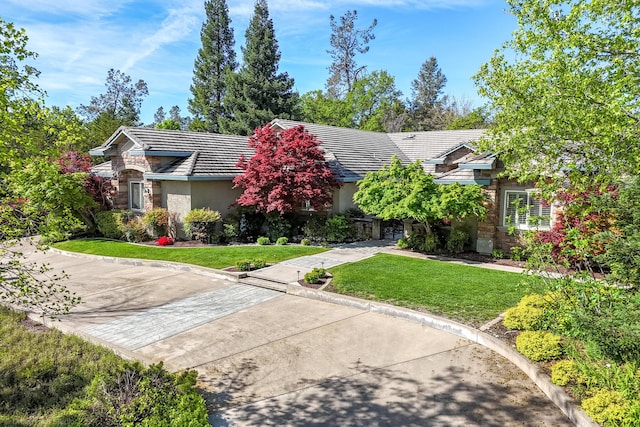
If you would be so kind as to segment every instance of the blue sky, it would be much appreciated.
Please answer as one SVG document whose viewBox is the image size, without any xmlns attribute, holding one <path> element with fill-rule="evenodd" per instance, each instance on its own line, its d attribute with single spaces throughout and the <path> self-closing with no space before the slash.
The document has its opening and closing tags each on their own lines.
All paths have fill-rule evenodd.
<svg viewBox="0 0 640 427">
<path fill-rule="evenodd" d="M 159 105 L 167 111 L 173 105 L 178 105 L 186 115 L 194 60 L 201 43 L 199 34 L 204 18 L 204 0 L 3 0 L 0 10 L 3 19 L 27 30 L 29 48 L 40 55 L 34 64 L 41 72 L 38 84 L 48 92 L 47 105 L 78 107 L 102 92 L 109 68 L 120 69 L 135 80 L 142 79 L 148 84 L 149 92 L 142 105 L 142 121 L 149 123 Z M 355 59 L 361 65 L 367 65 L 368 71 L 385 70 L 395 77 L 397 87 L 407 99 L 411 94 L 411 81 L 417 77 L 421 64 L 434 55 L 448 80 L 444 92 L 476 107 L 482 104 L 471 77 L 511 35 L 516 26 L 516 20 L 506 12 L 506 2 L 497 0 L 269 0 L 269 7 L 281 53 L 280 70 L 294 77 L 299 94 L 323 88 L 328 75 L 330 38 L 329 15 L 341 16 L 348 10 L 358 10 L 357 27 L 366 27 L 377 17 L 376 39 L 370 42 L 370 52 Z M 228 0 L 237 52 L 245 42 L 244 34 L 253 10 L 254 0 Z"/>
</svg>

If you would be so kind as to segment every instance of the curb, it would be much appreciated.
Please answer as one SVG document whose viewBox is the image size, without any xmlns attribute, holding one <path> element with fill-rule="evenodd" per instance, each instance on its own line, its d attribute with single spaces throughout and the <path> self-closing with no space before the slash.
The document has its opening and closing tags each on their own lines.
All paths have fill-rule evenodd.
<svg viewBox="0 0 640 427">
<path fill-rule="evenodd" d="M 357 298 L 305 287 L 295 284 L 287 284 L 285 294 L 341 305 L 405 320 L 443 331 L 468 340 L 485 347 L 504 357 L 525 373 L 564 414 L 576 427 L 598 427 L 599 425 L 589 418 L 583 410 L 576 406 L 574 401 L 566 394 L 562 388 L 552 383 L 549 377 L 542 372 L 538 367 L 530 363 L 527 358 L 502 341 L 488 334 L 476 329 L 449 319 L 379 302 L 365 300 Z M 246 277 L 246 273 L 227 272 L 222 270 L 191 266 L 186 264 L 171 262 L 150 261 L 128 258 L 120 258 L 70 252 L 49 247 L 48 250 L 58 254 L 77 258 L 98 259 L 103 261 L 122 265 L 143 266 L 189 272 L 215 278 L 237 282 L 242 278 Z M 95 338 L 67 331 L 100 345 L 108 346 Z M 134 358 L 126 349 L 117 349 L 116 352 L 126 358 Z M 51 322 L 47 322 L 52 326 L 56 326 Z"/>
<path fill-rule="evenodd" d="M 47 250 L 58 254 L 77 258 L 96 259 L 106 262 L 120 265 L 141 266 L 159 268 L 163 268 L 175 271 L 189 272 L 209 277 L 237 282 L 248 275 L 244 272 L 232 272 L 211 268 L 195 266 L 176 262 L 147 260 L 131 258 L 121 258 L 64 251 L 56 248 L 49 247 Z"/>
</svg>

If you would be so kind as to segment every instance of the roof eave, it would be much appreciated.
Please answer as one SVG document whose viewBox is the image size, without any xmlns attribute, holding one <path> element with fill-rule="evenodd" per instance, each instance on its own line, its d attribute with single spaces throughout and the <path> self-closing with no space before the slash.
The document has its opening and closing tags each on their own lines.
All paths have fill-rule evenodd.
<svg viewBox="0 0 640 427">
<path fill-rule="evenodd" d="M 493 162 L 489 164 L 485 164 L 463 163 L 457 165 L 461 169 L 482 170 L 493 170 L 494 166 Z"/>
<path fill-rule="evenodd" d="M 475 184 L 487 186 L 490 185 L 491 181 L 490 179 L 449 179 L 443 178 L 445 179 L 434 179 L 434 183 L 439 184 L 448 185 L 456 183 L 463 185 L 473 185 Z"/>
<path fill-rule="evenodd" d="M 156 173 L 145 173 L 144 178 L 148 180 L 165 181 L 230 181 L 234 179 L 237 175 L 222 175 L 218 176 L 206 175 L 191 176 L 183 175 L 176 175 Z"/>
</svg>

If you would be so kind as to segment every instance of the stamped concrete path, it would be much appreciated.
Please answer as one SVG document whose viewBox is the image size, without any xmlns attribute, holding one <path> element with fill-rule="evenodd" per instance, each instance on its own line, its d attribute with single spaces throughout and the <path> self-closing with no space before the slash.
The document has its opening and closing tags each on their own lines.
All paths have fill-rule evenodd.
<svg viewBox="0 0 640 427">
<path fill-rule="evenodd" d="M 510 362 L 478 344 L 426 326 L 352 307 L 314 300 L 227 280 L 210 272 L 188 272 L 157 263 L 116 262 L 88 256 L 72 256 L 51 251 L 29 255 L 32 260 L 48 262 L 57 272 L 63 270 L 69 274 L 68 287 L 82 297 L 82 304 L 53 326 L 107 346 L 123 355 L 149 363 L 163 361 L 168 370 L 196 369 L 215 426 L 564 426 L 572 425 L 532 382 Z M 369 256 L 380 249 L 340 249 L 320 255 L 327 268 L 343 250 L 342 259 Z M 289 275 L 301 268 L 313 267 L 318 258 L 287 261 Z"/>
</svg>

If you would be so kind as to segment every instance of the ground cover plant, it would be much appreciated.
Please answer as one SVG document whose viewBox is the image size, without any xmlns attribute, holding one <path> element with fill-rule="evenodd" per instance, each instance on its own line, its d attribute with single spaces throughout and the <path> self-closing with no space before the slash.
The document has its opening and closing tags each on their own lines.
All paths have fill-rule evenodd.
<svg viewBox="0 0 640 427">
<path fill-rule="evenodd" d="M 311 255 L 325 251 L 327 249 L 309 246 L 278 245 L 264 246 L 254 246 L 250 245 L 215 247 L 175 248 L 160 247 L 137 245 L 116 241 L 97 239 L 83 239 L 56 243 L 54 247 L 59 249 L 96 255 L 126 258 L 132 258 L 178 262 L 219 269 L 234 266 L 240 261 L 259 258 L 264 259 L 268 262 L 278 262 L 297 257 Z"/>
<path fill-rule="evenodd" d="M 180 425 L 196 427 L 208 425 L 206 407 L 204 401 L 195 388 L 195 371 L 177 375 L 170 374 L 158 364 L 145 369 L 140 364 L 123 360 L 107 349 L 88 343 L 73 335 L 66 335 L 29 322 L 25 315 L 0 307 L 0 417 L 0 426 L 118 426 L 151 425 L 159 426 Z"/>
<path fill-rule="evenodd" d="M 387 254 L 378 254 L 365 260 L 336 267 L 329 270 L 333 276 L 332 284 L 337 292 L 419 309 L 425 309 L 433 313 L 475 324 L 481 323 L 497 317 L 501 312 L 514 305 L 527 293 L 525 288 L 518 285 L 522 278 L 521 274 L 486 269 L 432 260 L 426 260 Z"/>
</svg>

